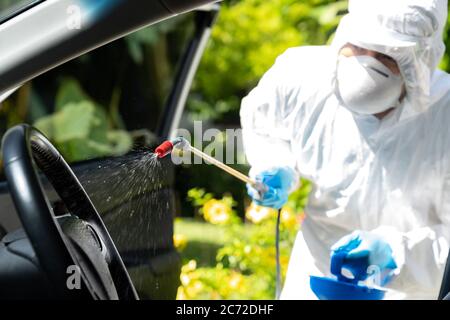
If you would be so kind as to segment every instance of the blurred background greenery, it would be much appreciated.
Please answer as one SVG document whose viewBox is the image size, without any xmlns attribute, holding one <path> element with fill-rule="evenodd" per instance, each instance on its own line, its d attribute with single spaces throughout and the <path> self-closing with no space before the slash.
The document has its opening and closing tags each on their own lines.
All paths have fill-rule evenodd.
<svg viewBox="0 0 450 320">
<path fill-rule="evenodd" d="M 19 89 L 0 109 L 0 132 L 4 133 L 7 128 L 22 122 L 32 123 L 47 134 L 68 160 L 74 162 L 101 157 L 121 155 L 136 147 L 137 141 L 148 141 L 155 138 L 153 134 L 180 59 L 181 53 L 193 28 L 192 16 L 183 15 L 140 31 L 52 71 Z M 178 217 L 175 228 L 175 243 L 182 255 L 184 264 L 178 298 L 183 299 L 210 298 L 217 299 L 274 298 L 274 233 L 275 215 L 273 211 L 252 206 L 246 197 L 245 186 L 209 165 L 181 166 L 177 173 L 177 188 L 180 200 Z M 204 128 L 238 128 L 240 100 L 255 86 L 262 75 L 273 64 L 276 57 L 290 47 L 306 45 L 324 45 L 330 42 L 341 17 L 346 11 L 348 1 L 314 0 L 231 0 L 222 2 L 222 9 L 196 76 L 180 127 L 191 128 L 193 121 L 201 120 Z M 285 273 L 293 240 L 302 220 L 304 207 L 310 187 L 308 181 L 303 181 L 302 187 L 290 197 L 289 203 L 283 208 L 282 223 L 282 266 Z M 450 72 L 450 56 L 447 51 L 440 67 Z M 0 0 L 0 11 L 12 4 L 16 0 Z M 445 41 L 450 47 L 449 28 L 445 33 Z M 235 165 L 236 169 L 246 172 L 249 167 Z"/>
</svg>

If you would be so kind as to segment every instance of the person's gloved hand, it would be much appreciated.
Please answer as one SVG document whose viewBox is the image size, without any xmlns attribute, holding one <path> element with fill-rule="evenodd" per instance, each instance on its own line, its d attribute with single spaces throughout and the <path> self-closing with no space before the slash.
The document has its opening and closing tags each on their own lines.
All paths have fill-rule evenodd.
<svg viewBox="0 0 450 320">
<path fill-rule="evenodd" d="M 294 183 L 295 172 L 291 168 L 285 167 L 280 167 L 260 172 L 255 178 L 256 181 L 266 186 L 267 186 L 267 191 L 261 195 L 255 188 L 248 184 L 247 187 L 248 194 L 256 204 L 267 207 L 279 209 L 287 202 L 290 189 Z"/>
<path fill-rule="evenodd" d="M 352 274 L 366 272 L 368 267 L 374 265 L 379 267 L 381 274 L 386 274 L 386 272 L 397 268 L 397 265 L 392 255 L 392 250 L 389 244 L 381 237 L 375 234 L 365 231 L 356 231 L 342 238 L 331 247 L 332 254 L 336 254 L 340 252 L 345 252 L 345 257 L 343 261 L 342 267 L 352 271 Z M 361 280 L 364 280 L 367 276 L 361 278 Z M 383 282 L 387 281 L 386 277 Z"/>
</svg>

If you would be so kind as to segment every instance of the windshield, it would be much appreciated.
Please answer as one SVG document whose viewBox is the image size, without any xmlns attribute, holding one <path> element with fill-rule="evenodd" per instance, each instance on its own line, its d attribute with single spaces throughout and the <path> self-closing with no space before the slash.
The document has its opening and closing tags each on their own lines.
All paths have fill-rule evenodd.
<svg viewBox="0 0 450 320">
<path fill-rule="evenodd" d="M 12 16 L 18 12 L 22 11 L 24 9 L 43 1 L 41 0 L 0 0 L 0 23 L 1 23 L 8 19 Z"/>
</svg>

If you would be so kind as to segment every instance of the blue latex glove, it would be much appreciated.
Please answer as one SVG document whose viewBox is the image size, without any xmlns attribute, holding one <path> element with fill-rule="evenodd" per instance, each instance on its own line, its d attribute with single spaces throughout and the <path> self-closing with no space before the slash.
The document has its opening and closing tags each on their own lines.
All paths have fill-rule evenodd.
<svg viewBox="0 0 450 320">
<path fill-rule="evenodd" d="M 381 286 L 385 284 L 391 279 L 391 271 L 397 268 L 397 265 L 392 255 L 392 250 L 389 244 L 378 235 L 364 231 L 356 231 L 342 238 L 335 244 L 331 248 L 333 254 L 337 254 L 340 252 L 345 252 L 345 257 L 341 266 L 349 270 L 357 277 L 361 280 L 365 280 L 367 277 L 367 268 L 372 265 L 378 266 L 383 277 Z"/>
<path fill-rule="evenodd" d="M 267 191 L 261 195 L 255 188 L 248 184 L 247 187 L 248 194 L 256 204 L 267 207 L 279 209 L 287 202 L 290 189 L 294 182 L 295 171 L 287 167 L 279 167 L 273 169 L 260 172 L 255 178 L 255 180 L 267 186 Z"/>
</svg>

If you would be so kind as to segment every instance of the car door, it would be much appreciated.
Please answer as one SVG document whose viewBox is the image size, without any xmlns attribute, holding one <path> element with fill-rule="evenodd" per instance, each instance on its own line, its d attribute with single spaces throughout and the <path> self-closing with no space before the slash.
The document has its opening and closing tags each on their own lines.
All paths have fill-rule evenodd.
<svg viewBox="0 0 450 320">
<path fill-rule="evenodd" d="M 151 161 L 151 150 L 170 135 L 177 127 L 193 77 L 218 10 L 218 6 L 212 5 L 171 19 L 129 35 L 71 61 L 26 82 L 12 95 L 10 91 L 17 83 L 62 61 L 87 46 L 97 46 L 103 42 L 85 34 L 86 41 L 82 42 L 79 35 L 75 35 L 76 43 L 63 50 L 50 47 L 49 53 L 55 61 L 35 60 L 35 64 L 13 70 L 3 69 L 0 91 L 9 96 L 2 104 L 0 110 L 0 129 L 2 133 L 15 123 L 22 122 L 31 123 L 46 133 L 68 160 L 103 218 L 121 254 L 141 298 L 162 299 L 175 298 L 179 280 L 180 259 L 173 245 L 173 221 L 176 210 L 174 169 L 169 159 L 159 162 Z M 0 188 L 0 223 L 7 232 L 19 228 L 20 224 L 9 196 L 6 182 L 1 177 Z M 44 1 L 23 2 L 11 10 L 9 16 L 0 16 L 4 23 L 25 11 L 44 5 Z M 54 210 L 58 213 L 65 214 L 65 209 L 49 186 L 48 191 Z M 171 5 L 183 11 L 208 1 L 177 2 L 172 0 Z M 115 35 L 130 29 L 122 26 L 123 30 L 115 28 Z M 106 27 L 102 24 L 99 33 Z M 33 59 L 41 55 L 37 52 Z"/>
</svg>

